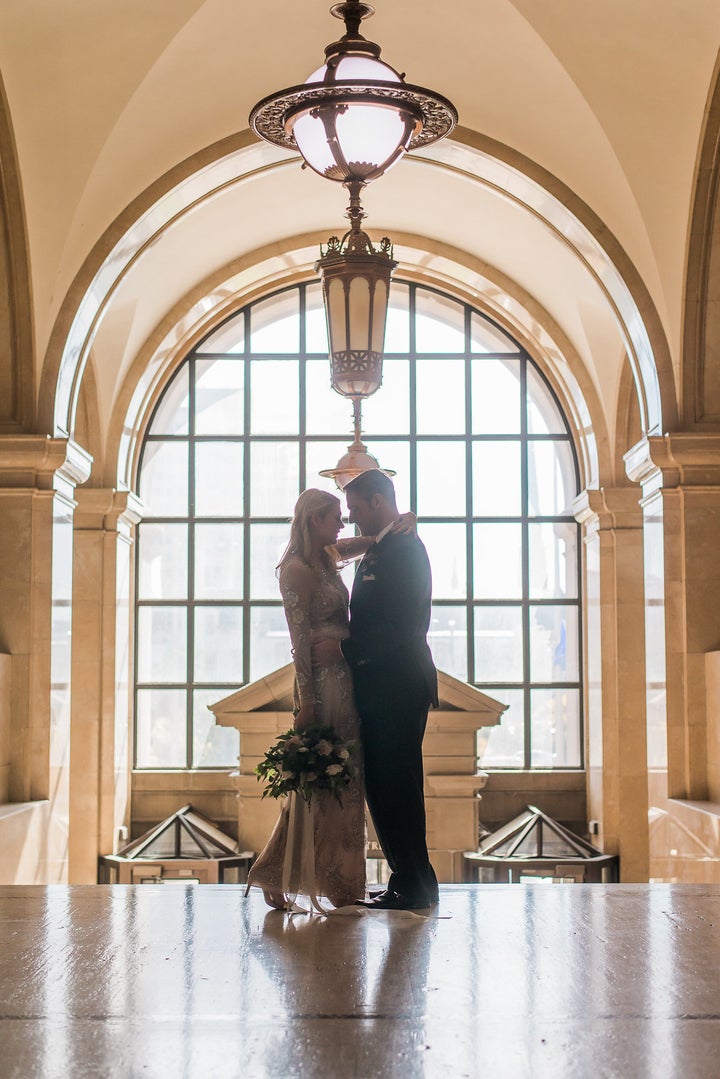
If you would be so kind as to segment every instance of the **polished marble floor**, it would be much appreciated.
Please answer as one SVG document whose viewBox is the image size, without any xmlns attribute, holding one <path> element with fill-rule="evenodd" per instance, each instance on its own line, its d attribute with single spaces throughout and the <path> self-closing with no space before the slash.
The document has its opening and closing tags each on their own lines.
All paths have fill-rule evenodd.
<svg viewBox="0 0 720 1079">
<path fill-rule="evenodd" d="M 245 898 L 241 887 L 144 886 L 0 887 L 0 1076 L 4 1079 L 111 1077 L 300 1077 L 304 1079 L 398 1079 L 467 1077 L 714 1079 L 720 1075 L 720 887 L 676 885 L 446 886 L 433 917 L 376 912 L 326 918 L 270 912 L 258 894 Z"/>
</svg>

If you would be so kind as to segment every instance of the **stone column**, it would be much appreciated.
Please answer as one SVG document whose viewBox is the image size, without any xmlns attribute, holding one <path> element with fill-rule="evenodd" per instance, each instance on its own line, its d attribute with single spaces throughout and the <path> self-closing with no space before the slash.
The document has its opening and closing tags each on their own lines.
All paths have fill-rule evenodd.
<svg viewBox="0 0 720 1079">
<path fill-rule="evenodd" d="M 707 864 L 714 856 L 704 838 L 693 855 L 691 838 L 704 830 L 699 816 L 696 826 L 692 818 L 703 813 L 701 803 L 708 799 L 708 727 L 706 685 L 706 655 L 717 649 L 720 639 L 720 563 L 718 537 L 720 533 L 720 434 L 684 432 L 642 439 L 625 457 L 628 475 L 642 484 L 644 519 L 647 665 L 648 776 L 650 813 L 665 825 L 651 830 L 651 876 L 663 879 L 707 880 Z"/>
<path fill-rule="evenodd" d="M 130 633 L 130 558 L 133 526 L 140 520 L 140 502 L 131 492 L 91 488 L 78 491 L 74 525 L 73 640 L 72 673 L 73 694 L 71 719 L 69 883 L 97 883 L 97 856 L 117 852 L 119 827 L 125 824 L 129 801 Z"/>
<path fill-rule="evenodd" d="M 589 817 L 598 821 L 600 828 L 598 842 L 605 853 L 619 853 L 622 882 L 642 882 L 648 879 L 648 819 L 645 690 L 645 653 L 643 571 L 643 521 L 637 489 L 586 490 L 574 503 L 575 515 L 584 528 L 586 578 L 585 585 L 587 680 L 586 703 L 586 737 Z"/>
<path fill-rule="evenodd" d="M 17 883 L 61 882 L 66 880 L 69 802 L 70 691 L 72 555 L 72 524 L 75 485 L 88 479 L 92 458 L 71 440 L 32 435 L 0 438 L 0 532 L 3 538 L 0 554 L 0 650 L 12 655 L 9 801 L 32 807 L 33 843 L 37 845 L 32 878 Z"/>
</svg>

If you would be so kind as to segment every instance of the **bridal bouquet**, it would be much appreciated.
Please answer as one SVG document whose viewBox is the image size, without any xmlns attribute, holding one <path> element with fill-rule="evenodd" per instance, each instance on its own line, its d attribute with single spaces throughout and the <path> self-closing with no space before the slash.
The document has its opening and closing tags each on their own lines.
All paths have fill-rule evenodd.
<svg viewBox="0 0 720 1079">
<path fill-rule="evenodd" d="M 290 730 L 281 735 L 254 770 L 259 779 L 267 782 L 262 797 L 281 798 L 295 790 L 308 804 L 316 791 L 328 790 L 342 804 L 342 793 L 356 776 L 357 770 L 354 758 L 356 750 L 355 743 L 343 741 L 330 726 L 314 726 L 302 732 Z"/>
</svg>

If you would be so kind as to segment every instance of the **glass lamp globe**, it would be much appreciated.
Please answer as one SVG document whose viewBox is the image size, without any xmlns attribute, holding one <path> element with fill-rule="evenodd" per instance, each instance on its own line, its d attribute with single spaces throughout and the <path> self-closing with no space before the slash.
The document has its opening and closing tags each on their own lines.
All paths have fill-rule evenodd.
<svg viewBox="0 0 720 1079">
<path fill-rule="evenodd" d="M 346 31 L 342 38 L 326 47 L 324 64 L 312 73 L 304 84 L 276 92 L 257 103 L 250 114 L 250 126 L 264 140 L 288 149 L 299 150 L 308 166 L 321 176 L 345 184 L 358 181 L 365 184 L 384 174 L 409 150 L 435 141 L 450 132 L 457 122 L 457 111 L 448 100 L 430 90 L 405 83 L 402 75 L 380 59 L 380 47 L 359 34 L 360 22 L 374 13 L 374 8 L 360 0 L 347 0 L 330 8 L 334 16 L 345 21 Z"/>
</svg>

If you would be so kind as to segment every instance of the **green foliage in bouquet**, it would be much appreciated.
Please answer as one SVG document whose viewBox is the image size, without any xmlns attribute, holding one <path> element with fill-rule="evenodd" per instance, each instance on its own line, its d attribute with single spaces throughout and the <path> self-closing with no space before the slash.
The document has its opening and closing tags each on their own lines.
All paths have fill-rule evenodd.
<svg viewBox="0 0 720 1079">
<path fill-rule="evenodd" d="M 358 773 L 355 760 L 356 743 L 345 742 L 336 734 L 331 726 L 314 726 L 302 732 L 290 730 L 281 735 L 254 770 L 259 780 L 264 780 L 266 784 L 262 797 L 281 798 L 295 790 L 309 804 L 314 793 L 325 790 L 330 792 L 342 805 L 342 794 Z"/>
</svg>

